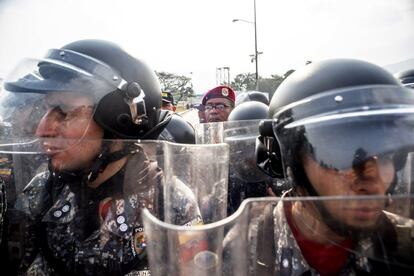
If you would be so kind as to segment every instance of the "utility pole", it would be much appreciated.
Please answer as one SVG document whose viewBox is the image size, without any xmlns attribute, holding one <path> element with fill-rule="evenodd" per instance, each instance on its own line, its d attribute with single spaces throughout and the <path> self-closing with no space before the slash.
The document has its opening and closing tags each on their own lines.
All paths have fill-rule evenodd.
<svg viewBox="0 0 414 276">
<path fill-rule="evenodd" d="M 255 50 L 255 63 L 256 81 L 256 90 L 260 89 L 259 88 L 259 80 L 258 63 L 258 54 L 259 56 L 257 45 L 257 29 L 256 12 L 256 0 L 254 0 L 254 32 Z"/>
</svg>

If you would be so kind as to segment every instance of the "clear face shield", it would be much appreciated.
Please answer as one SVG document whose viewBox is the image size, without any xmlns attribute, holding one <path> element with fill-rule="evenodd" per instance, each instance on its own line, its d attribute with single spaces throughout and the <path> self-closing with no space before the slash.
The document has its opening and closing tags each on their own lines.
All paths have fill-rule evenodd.
<svg viewBox="0 0 414 276">
<path fill-rule="evenodd" d="M 33 138 L 45 139 L 57 137 L 61 139 L 90 138 L 95 139 L 94 127 L 93 119 L 96 107 L 100 100 L 106 95 L 112 92 L 124 93 L 125 103 L 129 106 L 132 119 L 138 124 L 146 114 L 144 101 L 145 93 L 141 90 L 135 93 L 125 90 L 126 82 L 117 72 L 107 65 L 93 58 L 68 50 L 53 49 L 48 52 L 43 60 L 25 59 L 8 75 L 3 84 L 4 88 L 0 98 L 0 118 L 3 129 L 2 139 L 15 143 L 17 139 L 23 140 L 36 151 L 41 143 L 33 143 Z M 63 148 L 71 147 L 71 145 L 52 145 L 49 150 L 59 150 Z"/>
<path fill-rule="evenodd" d="M 414 271 L 413 242 L 411 236 L 414 230 L 413 215 L 410 203 L 413 199 L 412 195 L 386 197 L 382 196 L 295 198 L 262 198 L 245 200 L 235 214 L 216 223 L 194 227 L 180 227 L 163 223 L 149 215 L 148 211 L 144 211 L 143 216 L 146 229 L 150 229 L 148 239 L 148 253 L 153 275 L 262 275 L 301 274 L 315 270 L 321 273 L 327 271 L 337 275 L 342 272 L 392 275 L 397 274 L 410 274 Z M 338 220 L 335 229 L 328 227 L 327 221 L 331 217 L 324 217 L 315 212 L 314 207 L 322 204 L 329 207 L 333 217 Z M 316 244 L 319 256 L 327 256 L 319 264 L 312 261 L 307 250 L 309 244 Z M 330 271 L 331 263 L 338 263 L 337 267 Z"/>
<path fill-rule="evenodd" d="M 15 190 L 8 194 L 9 223 L 7 230 L 7 244 L 10 252 L 14 252 L 11 257 L 12 263 L 25 266 L 25 269 L 39 269 L 45 266 L 57 273 L 64 271 L 83 273 L 94 271 L 99 274 L 104 273 L 125 273 L 133 271 L 145 271 L 149 270 L 146 255 L 147 232 L 142 221 L 141 212 L 145 207 L 156 219 L 176 225 L 190 226 L 221 220 L 226 216 L 227 196 L 225 186 L 228 175 L 228 148 L 227 144 L 203 145 L 191 145 L 177 144 L 161 141 L 116 140 L 88 139 L 89 144 L 85 144 L 72 156 L 68 156 L 65 151 L 51 152 L 44 149 L 36 153 L 29 151 L 13 151 L 13 147 L 0 151 L 4 155 L 10 157 L 12 175 L 7 185 Z M 90 150 L 95 145 L 110 145 L 105 165 L 94 181 L 88 181 L 88 174 L 51 170 L 49 161 L 36 157 L 45 156 L 54 162 L 58 161 L 67 167 L 96 154 Z M 203 175 L 209 175 L 209 182 L 200 183 Z M 62 259 L 68 260 L 67 266 L 60 266 Z M 42 255 L 43 250 L 54 253 Z M 205 162 L 205 157 L 216 162 Z M 53 138 L 53 142 L 60 143 L 58 138 Z M 104 160 L 95 157 L 96 163 Z"/>
</svg>

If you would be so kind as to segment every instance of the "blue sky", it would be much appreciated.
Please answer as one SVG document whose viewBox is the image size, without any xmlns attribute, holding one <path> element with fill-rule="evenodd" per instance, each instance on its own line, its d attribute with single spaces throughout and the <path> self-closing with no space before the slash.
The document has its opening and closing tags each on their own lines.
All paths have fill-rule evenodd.
<svg viewBox="0 0 414 276">
<path fill-rule="evenodd" d="M 253 0 L 211 0 L 207 1 L 187 0 L 153 0 L 149 1 L 135 0 L 0 0 L 0 77 L 5 75 L 22 57 L 40 57 L 50 48 L 56 48 L 73 41 L 86 38 L 97 38 L 111 40 L 121 45 L 132 54 L 147 61 L 155 70 L 192 76 L 196 92 L 202 93 L 216 84 L 216 67 L 229 66 L 231 79 L 238 73 L 255 72 L 254 63 L 251 63 L 249 55 L 254 53 L 254 33 L 252 24 L 241 22 L 232 23 L 234 17 L 253 21 Z M 336 57 L 357 58 L 384 65 L 400 62 L 414 57 L 414 1 L 407 0 L 256 0 L 257 12 L 258 50 L 263 52 L 259 60 L 259 75 L 282 74 L 289 69 L 301 66 L 307 61 Z"/>
</svg>

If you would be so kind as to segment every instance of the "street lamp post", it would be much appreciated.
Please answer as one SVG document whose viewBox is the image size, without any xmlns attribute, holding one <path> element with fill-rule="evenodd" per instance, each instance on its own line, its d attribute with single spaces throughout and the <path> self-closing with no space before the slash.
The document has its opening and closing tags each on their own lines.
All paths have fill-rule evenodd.
<svg viewBox="0 0 414 276">
<path fill-rule="evenodd" d="M 242 21 L 243 22 L 249 23 L 254 25 L 254 36 L 255 50 L 254 54 L 255 66 L 255 74 L 256 86 L 256 90 L 258 90 L 259 79 L 258 64 L 258 55 L 263 53 L 261 51 L 259 54 L 258 50 L 257 41 L 257 34 L 256 7 L 256 0 L 254 0 L 254 22 L 242 19 L 233 19 L 232 22 Z"/>
<path fill-rule="evenodd" d="M 256 14 L 256 0 L 254 0 L 254 28 L 255 52 L 255 61 L 256 79 L 256 90 L 258 90 L 259 77 L 258 68 L 258 57 L 257 40 L 257 31 Z"/>
</svg>

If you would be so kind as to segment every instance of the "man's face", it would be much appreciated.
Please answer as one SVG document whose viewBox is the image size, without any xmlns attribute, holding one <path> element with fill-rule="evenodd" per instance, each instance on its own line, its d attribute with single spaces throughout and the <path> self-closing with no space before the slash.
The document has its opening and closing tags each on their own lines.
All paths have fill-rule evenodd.
<svg viewBox="0 0 414 276">
<path fill-rule="evenodd" d="M 161 109 L 165 110 L 169 110 L 175 112 L 176 108 L 171 102 L 167 102 L 163 101 L 162 104 Z"/>
<path fill-rule="evenodd" d="M 233 108 L 233 104 L 228 99 L 222 98 L 215 98 L 208 100 L 205 105 L 205 112 L 206 122 L 220 122 L 227 121 L 229 115 Z"/>
<path fill-rule="evenodd" d="M 103 134 L 103 129 L 93 121 L 93 104 L 91 100 L 84 96 L 78 95 L 68 95 L 64 93 L 51 93 L 46 96 L 45 104 L 49 107 L 37 126 L 36 133 L 38 137 L 45 138 L 42 144 L 51 161 L 52 168 L 57 171 L 72 171 L 81 170 L 90 166 L 101 150 Z"/>
<path fill-rule="evenodd" d="M 372 157 L 357 167 L 342 171 L 324 167 L 319 164 L 311 157 L 308 154 L 304 159 L 304 168 L 309 180 L 316 191 L 321 196 L 356 196 L 379 195 L 385 195 L 394 178 L 395 172 L 394 166 L 391 158 L 385 157 Z M 323 203 L 326 210 L 330 215 L 335 220 L 356 229 L 361 229 L 373 227 L 377 221 L 385 205 L 384 200 L 336 200 L 326 201 Z"/>
</svg>

